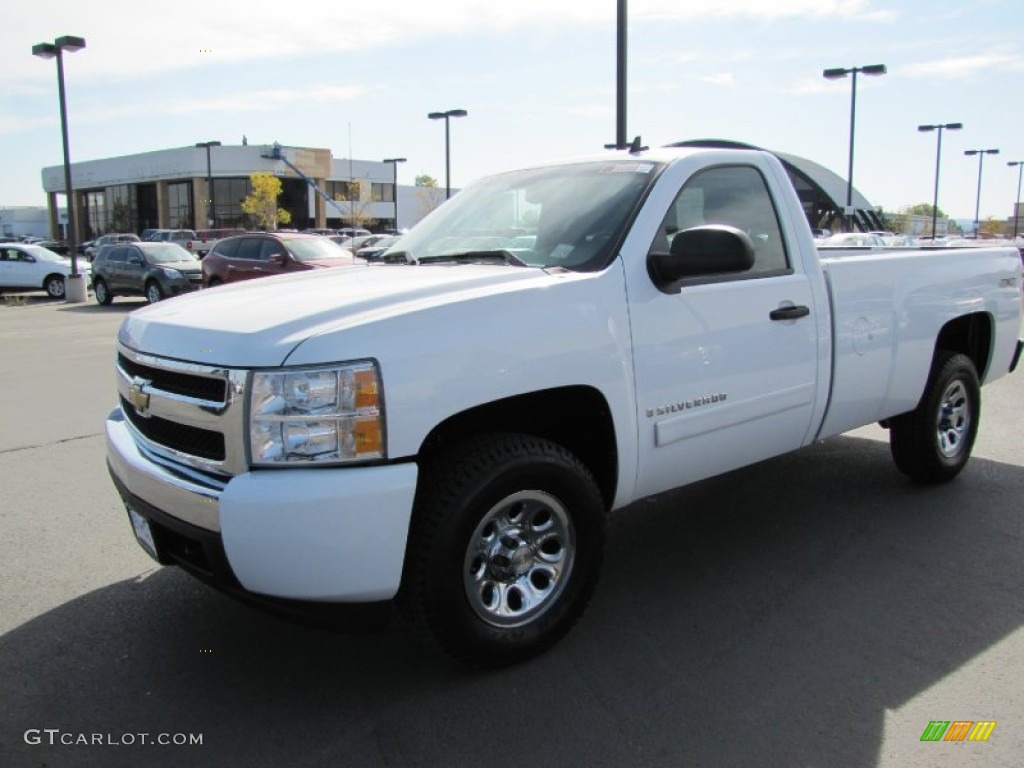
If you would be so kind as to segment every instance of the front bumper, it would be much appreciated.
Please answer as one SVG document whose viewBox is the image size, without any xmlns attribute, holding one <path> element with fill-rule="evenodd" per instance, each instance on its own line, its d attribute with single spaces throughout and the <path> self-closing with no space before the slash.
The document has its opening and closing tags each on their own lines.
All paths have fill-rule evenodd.
<svg viewBox="0 0 1024 768">
<path fill-rule="evenodd" d="M 126 504 L 151 522 L 161 562 L 174 562 L 223 588 L 294 600 L 330 602 L 368 602 L 391 599 L 400 584 L 418 469 L 414 463 L 369 467 L 314 468 L 254 471 L 235 476 L 220 485 L 198 473 L 178 473 L 171 464 L 159 464 L 139 447 L 119 408 L 111 412 L 106 423 L 108 466 L 114 483 Z"/>
</svg>

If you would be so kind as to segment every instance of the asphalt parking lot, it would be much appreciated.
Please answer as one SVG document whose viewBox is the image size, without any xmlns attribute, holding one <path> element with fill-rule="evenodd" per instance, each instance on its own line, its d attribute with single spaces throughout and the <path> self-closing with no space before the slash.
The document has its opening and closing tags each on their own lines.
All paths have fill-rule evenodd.
<svg viewBox="0 0 1024 768">
<path fill-rule="evenodd" d="M 461 668 L 421 646 L 400 628 L 373 633 L 330 631 L 292 624 L 234 602 L 172 568 L 159 568 L 139 549 L 105 468 L 102 423 L 114 400 L 112 366 L 117 325 L 145 300 L 118 299 L 111 307 L 54 303 L 39 296 L 22 306 L 0 305 L 0 344 L 3 350 L 0 451 L 0 702 L 0 767 L 13 766 L 774 766 L 1012 766 L 1024 755 L 1024 453 L 1024 371 L 987 387 L 976 457 L 956 483 L 937 488 L 912 487 L 892 466 L 882 430 L 872 427 L 615 512 L 602 584 L 581 624 L 551 652 L 529 664 L 485 674 Z M 928 743 L 919 739 L 933 720 L 997 721 L 985 743 Z M 202 744 L 150 744 L 142 741 L 198 735 Z"/>
</svg>

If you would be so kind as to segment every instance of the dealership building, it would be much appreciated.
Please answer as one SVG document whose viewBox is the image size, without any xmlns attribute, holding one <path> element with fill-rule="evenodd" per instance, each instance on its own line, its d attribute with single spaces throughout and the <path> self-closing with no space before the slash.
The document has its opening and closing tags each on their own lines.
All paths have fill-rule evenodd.
<svg viewBox="0 0 1024 768">
<path fill-rule="evenodd" d="M 242 211 L 242 202 L 251 192 L 250 174 L 261 172 L 279 176 L 283 189 L 277 205 L 291 213 L 291 228 L 362 226 L 380 231 L 409 227 L 441 202 L 444 190 L 409 187 L 396 190 L 393 163 L 333 158 L 330 149 L 244 144 L 174 148 L 118 157 L 71 163 L 77 242 L 108 232 L 140 232 L 146 228 L 193 229 L 241 227 L 255 228 L 255 221 Z M 58 207 L 58 197 L 65 194 L 63 166 L 51 166 L 42 170 L 42 183 L 47 196 L 49 228 L 54 237 L 63 232 L 66 225 Z"/>
</svg>

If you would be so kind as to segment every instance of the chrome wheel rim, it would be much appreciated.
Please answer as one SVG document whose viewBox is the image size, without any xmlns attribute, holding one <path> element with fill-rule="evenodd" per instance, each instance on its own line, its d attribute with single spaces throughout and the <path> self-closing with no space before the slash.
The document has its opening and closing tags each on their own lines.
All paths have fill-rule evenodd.
<svg viewBox="0 0 1024 768">
<path fill-rule="evenodd" d="M 523 626 L 538 618 L 555 604 L 567 585 L 574 564 L 576 543 L 574 529 L 567 510 L 558 499 L 542 491 L 521 491 L 503 498 L 486 513 L 471 536 L 464 561 L 464 586 L 469 603 L 477 615 L 487 623 L 502 628 Z"/>
<path fill-rule="evenodd" d="M 150 303 L 157 303 L 161 298 L 161 294 L 159 288 L 155 284 L 151 284 L 147 290 L 147 298 Z"/>
<path fill-rule="evenodd" d="M 971 409 L 966 387 L 960 380 L 954 380 L 947 387 L 941 398 L 937 422 L 937 436 L 939 449 L 944 458 L 955 458 L 963 449 L 971 424 Z"/>
<path fill-rule="evenodd" d="M 101 281 L 94 284 L 94 291 L 96 298 L 98 302 L 103 303 L 106 299 L 107 292 L 106 290 L 105 283 Z"/>
<path fill-rule="evenodd" d="M 65 290 L 64 281 L 61 279 L 51 279 L 47 286 L 47 291 L 50 296 L 54 298 L 60 298 L 64 296 Z"/>
</svg>

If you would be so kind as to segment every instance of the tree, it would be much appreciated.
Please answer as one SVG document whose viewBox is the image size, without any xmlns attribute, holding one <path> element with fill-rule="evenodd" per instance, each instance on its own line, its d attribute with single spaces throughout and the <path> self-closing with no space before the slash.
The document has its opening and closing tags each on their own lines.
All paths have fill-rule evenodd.
<svg viewBox="0 0 1024 768">
<path fill-rule="evenodd" d="M 991 236 L 1004 236 L 1005 222 L 994 217 L 990 216 L 980 223 L 979 232 Z"/>
<path fill-rule="evenodd" d="M 444 202 L 443 194 L 439 188 L 436 179 L 426 174 L 422 174 L 415 177 L 416 195 L 420 205 L 420 218 L 424 217 L 438 207 Z"/>
<path fill-rule="evenodd" d="M 947 218 L 947 215 L 943 212 L 941 208 L 934 209 L 932 204 L 924 203 L 920 203 L 908 207 L 905 212 L 911 215 L 918 215 L 931 217 L 933 214 L 933 210 L 937 210 L 937 218 Z"/>
<path fill-rule="evenodd" d="M 242 201 L 241 208 L 244 213 L 255 216 L 261 228 L 265 230 L 271 230 L 276 229 L 278 224 L 289 224 L 292 218 L 288 211 L 277 206 L 277 201 L 282 192 L 282 184 L 279 178 L 270 173 L 262 172 L 257 172 L 250 175 L 252 193 Z"/>
</svg>

